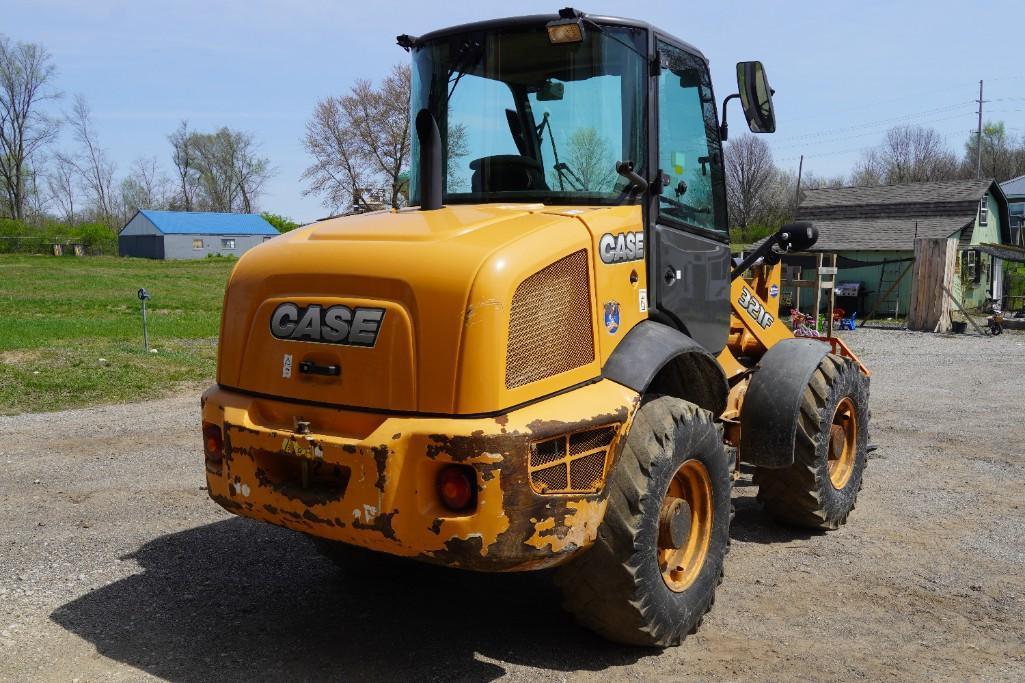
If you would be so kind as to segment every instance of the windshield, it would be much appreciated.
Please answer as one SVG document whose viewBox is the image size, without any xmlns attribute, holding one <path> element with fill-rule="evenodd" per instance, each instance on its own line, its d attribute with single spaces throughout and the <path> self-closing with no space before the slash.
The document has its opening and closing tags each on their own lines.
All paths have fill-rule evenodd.
<svg viewBox="0 0 1025 683">
<path fill-rule="evenodd" d="M 533 27 L 475 32 L 440 38 L 414 50 L 412 115 L 427 107 L 434 115 L 442 135 L 444 168 L 443 201 L 447 203 L 482 203 L 492 201 L 518 201 L 557 204 L 611 204 L 636 201 L 636 193 L 627 192 L 627 181 L 615 172 L 616 161 L 632 160 L 639 174 L 644 175 L 645 34 L 641 29 L 605 26 L 599 29 L 588 26 L 582 43 L 550 44 L 544 24 Z M 418 143 L 413 136 L 411 203 L 419 203 Z"/>
</svg>

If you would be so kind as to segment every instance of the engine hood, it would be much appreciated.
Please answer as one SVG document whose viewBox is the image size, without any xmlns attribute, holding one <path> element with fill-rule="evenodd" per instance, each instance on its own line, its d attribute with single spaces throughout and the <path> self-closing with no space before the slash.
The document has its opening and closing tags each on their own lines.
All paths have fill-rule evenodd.
<svg viewBox="0 0 1025 683">
<path fill-rule="evenodd" d="M 219 348 L 218 381 L 223 386 L 285 398 L 355 407 L 448 414 L 495 410 L 502 398 L 496 392 L 460 390 L 460 353 L 470 327 L 496 337 L 495 344 L 504 349 L 506 292 L 533 272 L 574 249 L 592 249 L 592 235 L 577 215 L 584 211 L 551 210 L 539 205 L 452 206 L 428 212 L 413 209 L 351 216 L 322 221 L 270 240 L 247 252 L 236 265 L 227 287 Z M 475 348 L 491 343 L 478 335 Z"/>
</svg>

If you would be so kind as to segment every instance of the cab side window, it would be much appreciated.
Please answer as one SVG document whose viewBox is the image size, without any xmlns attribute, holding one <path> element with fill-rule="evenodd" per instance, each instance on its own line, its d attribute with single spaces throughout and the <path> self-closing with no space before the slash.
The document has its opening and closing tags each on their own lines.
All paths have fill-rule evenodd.
<svg viewBox="0 0 1025 683">
<path fill-rule="evenodd" d="M 699 57 L 661 42 L 658 47 L 661 65 L 658 100 L 658 166 L 669 179 L 659 198 L 659 223 L 710 233 L 721 240 L 728 236 L 725 206 L 722 157 L 714 99 L 707 67 Z"/>
</svg>

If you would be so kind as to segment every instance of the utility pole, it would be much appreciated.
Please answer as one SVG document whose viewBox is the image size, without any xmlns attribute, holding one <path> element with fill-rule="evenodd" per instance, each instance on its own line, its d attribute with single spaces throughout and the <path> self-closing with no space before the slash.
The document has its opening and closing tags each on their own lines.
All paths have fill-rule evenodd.
<svg viewBox="0 0 1025 683">
<path fill-rule="evenodd" d="M 803 153 L 800 157 L 799 168 L 797 176 L 794 210 L 794 215 L 796 218 L 797 211 L 799 210 L 803 165 Z"/>
<path fill-rule="evenodd" d="M 983 98 L 983 79 L 979 81 L 978 115 L 977 142 L 977 179 L 981 179 L 982 175 L 982 110 L 984 101 Z"/>
</svg>

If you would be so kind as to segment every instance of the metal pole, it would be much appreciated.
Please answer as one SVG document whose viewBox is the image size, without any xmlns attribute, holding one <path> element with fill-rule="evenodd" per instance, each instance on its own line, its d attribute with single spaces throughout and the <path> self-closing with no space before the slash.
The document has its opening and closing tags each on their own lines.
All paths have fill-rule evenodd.
<svg viewBox="0 0 1025 683">
<path fill-rule="evenodd" d="M 148 337 L 148 326 L 146 302 L 150 297 L 150 296 L 145 288 L 139 288 L 137 295 L 141 303 L 142 319 L 144 346 L 145 351 L 149 352 Z"/>
<path fill-rule="evenodd" d="M 794 212 L 795 218 L 799 208 L 803 166 L 803 153 L 800 157 L 796 186 L 795 197 Z"/>
<path fill-rule="evenodd" d="M 148 338 L 148 329 L 147 314 L 146 301 L 144 298 L 142 301 L 142 319 L 144 342 L 144 348 L 147 352 L 149 351 Z"/>
<path fill-rule="evenodd" d="M 977 140 L 977 179 L 982 179 L 982 109 L 984 100 L 983 99 L 983 82 L 981 79 L 979 83 L 980 86 L 978 104 L 978 117 Z"/>
</svg>

